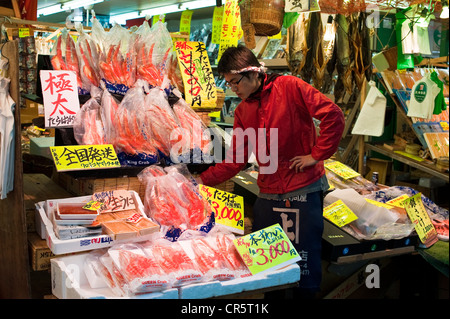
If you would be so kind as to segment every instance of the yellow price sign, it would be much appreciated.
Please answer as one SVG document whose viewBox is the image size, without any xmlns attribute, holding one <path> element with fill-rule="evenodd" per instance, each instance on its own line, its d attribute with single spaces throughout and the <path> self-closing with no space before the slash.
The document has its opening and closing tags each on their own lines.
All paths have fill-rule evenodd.
<svg viewBox="0 0 450 319">
<path fill-rule="evenodd" d="M 243 197 L 224 191 L 203 185 L 199 185 L 200 193 L 210 204 L 215 216 L 216 223 L 221 224 L 237 234 L 244 234 L 244 204 Z"/>
<path fill-rule="evenodd" d="M 224 6 L 222 22 L 222 26 L 220 38 L 220 43 L 218 56 L 217 60 L 220 60 L 223 52 L 229 47 L 237 45 L 240 38 L 241 24 L 240 13 L 240 9 L 239 5 L 238 0 L 226 0 Z"/>
<path fill-rule="evenodd" d="M 338 200 L 323 209 L 323 216 L 333 223 L 339 227 L 341 227 L 359 218 L 345 205 L 345 204 L 342 200 Z"/>
<path fill-rule="evenodd" d="M 184 10 L 181 15 L 180 22 L 180 26 L 179 28 L 180 32 L 185 32 L 188 34 L 190 34 L 191 22 L 192 15 L 194 11 L 192 10 Z"/>
<path fill-rule="evenodd" d="M 394 206 L 387 203 L 377 202 L 379 201 L 368 199 L 369 198 L 365 198 L 366 201 L 374 205 L 379 207 L 383 207 L 388 209 L 392 209 Z"/>
<path fill-rule="evenodd" d="M 234 240 L 234 244 L 240 255 L 252 274 L 262 273 L 271 270 L 278 269 L 301 260 L 299 253 L 296 250 L 279 224 L 276 224 L 271 226 L 236 239 Z"/>
<path fill-rule="evenodd" d="M 438 241 L 437 234 L 435 229 L 427 212 L 426 211 L 421 198 L 421 193 L 417 193 L 417 194 L 406 199 L 403 203 L 407 213 L 410 219 L 413 224 L 421 242 L 427 247 L 429 247 Z"/>
<path fill-rule="evenodd" d="M 101 202 L 92 200 L 88 202 L 81 208 L 94 211 L 99 211 L 97 210 L 101 209 L 104 204 Z"/>
<path fill-rule="evenodd" d="M 223 5 L 219 7 L 216 6 L 214 9 L 212 27 L 212 31 L 211 42 L 216 44 L 220 44 L 221 31 L 222 27 L 223 17 L 224 7 Z"/>
<path fill-rule="evenodd" d="M 20 38 L 27 37 L 31 36 L 31 33 L 30 28 L 19 28 L 19 36 Z"/>
<path fill-rule="evenodd" d="M 386 204 L 387 204 L 398 207 L 403 208 L 404 208 L 404 201 L 409 198 L 409 196 L 405 194 L 402 195 L 386 202 Z"/>
<path fill-rule="evenodd" d="M 50 151 L 52 155 L 57 171 L 66 171 L 90 169 L 99 169 L 116 167 L 120 167 L 120 163 L 117 157 L 115 150 L 111 144 L 104 145 L 76 145 L 58 146 L 50 147 Z"/>
<path fill-rule="evenodd" d="M 217 92 L 214 77 L 210 64 L 205 44 L 201 42 L 195 42 L 187 41 L 185 42 L 175 42 L 175 50 L 177 54 L 178 63 L 184 84 L 185 101 L 193 108 L 216 108 Z"/>
<path fill-rule="evenodd" d="M 338 161 L 329 161 L 324 164 L 325 168 L 329 170 L 342 178 L 346 180 L 349 179 L 359 176 L 360 174 L 349 167 L 345 165 Z"/>
</svg>

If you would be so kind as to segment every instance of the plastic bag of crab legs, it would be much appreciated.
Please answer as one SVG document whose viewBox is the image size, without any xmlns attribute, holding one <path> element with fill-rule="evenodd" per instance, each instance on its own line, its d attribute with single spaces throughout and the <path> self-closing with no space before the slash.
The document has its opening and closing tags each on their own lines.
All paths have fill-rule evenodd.
<svg viewBox="0 0 450 319">
<path fill-rule="evenodd" d="M 76 28 L 80 35 L 79 36 L 76 42 L 76 51 L 78 56 L 81 81 L 82 85 L 82 89 L 88 92 L 92 92 L 91 88 L 92 86 L 100 88 L 100 73 L 98 64 L 99 54 L 99 47 L 97 43 L 93 40 L 91 36 L 84 31 L 81 23 L 77 23 Z"/>
<path fill-rule="evenodd" d="M 119 271 L 127 283 L 127 295 L 160 291 L 171 288 L 174 282 L 174 277 L 170 274 L 165 273 L 158 263 L 150 250 L 145 251 L 142 246 L 135 244 L 122 244 L 111 247 L 108 251 L 108 254 Z"/>
<path fill-rule="evenodd" d="M 150 28 L 147 21 L 143 23 L 134 34 L 135 34 L 136 39 L 134 43 L 137 54 L 136 59 L 137 66 L 136 71 L 136 78 L 145 80 L 153 87 L 158 87 L 167 88 L 169 83 L 164 83 L 164 77 L 168 75 L 173 49 L 172 39 L 164 23 L 160 21 L 157 22 Z"/>
<path fill-rule="evenodd" d="M 141 244 L 145 252 L 149 254 L 151 253 L 164 272 L 173 276 L 175 280 L 173 283 L 173 287 L 179 287 L 191 284 L 202 282 L 203 275 L 198 266 L 187 254 L 180 244 L 179 242 L 172 242 L 160 237 L 159 239 L 142 243 Z"/>
<path fill-rule="evenodd" d="M 92 38 L 96 40 L 99 50 L 98 64 L 100 77 L 109 92 L 117 94 L 123 95 L 133 86 L 136 79 L 136 54 L 133 38 L 128 30 L 117 24 L 112 27 L 109 32 L 105 32 L 104 28 L 97 19 L 93 19 L 92 34 Z"/>
<path fill-rule="evenodd" d="M 90 93 L 83 89 L 82 81 L 80 75 L 79 62 L 77 53 L 75 43 L 72 37 L 71 37 L 67 28 L 63 28 L 60 35 L 57 39 L 51 52 L 51 63 L 54 70 L 62 70 L 73 71 L 76 75 L 77 80 L 78 94 L 84 95 Z"/>
<path fill-rule="evenodd" d="M 86 103 L 85 102 L 76 114 L 73 125 L 74 137 L 78 144 L 83 145 L 97 145 L 106 144 L 106 138 L 102 120 L 101 117 L 101 107 L 100 103 L 103 91 L 93 85 L 90 91 L 91 97 Z"/>
<path fill-rule="evenodd" d="M 167 172 L 162 168 L 156 165 L 151 165 L 141 171 L 138 175 L 138 179 L 145 185 L 144 208 L 148 217 L 160 224 L 162 233 L 165 234 L 165 238 L 172 241 L 176 241 L 180 234 L 187 229 L 193 229 L 208 232 L 214 224 L 214 216 L 208 202 L 199 193 L 197 187 L 191 181 L 191 180 L 181 173 L 182 168 L 169 168 Z"/>
<path fill-rule="evenodd" d="M 205 282 L 212 281 L 225 281 L 237 278 L 232 266 L 226 258 L 224 258 L 224 253 L 221 246 L 218 247 L 214 237 L 209 236 L 204 233 L 196 231 L 185 231 L 180 237 L 178 241 L 188 255 L 198 266 L 203 275 Z"/>
<path fill-rule="evenodd" d="M 121 165 L 126 166 L 145 166 L 160 162 L 158 144 L 153 137 L 150 121 L 145 113 L 144 104 L 145 93 L 141 87 L 138 85 L 129 90 L 123 99 L 120 103 L 111 94 L 107 89 L 104 89 L 101 104 L 102 122 L 104 126 L 106 141 L 114 147 Z"/>
</svg>

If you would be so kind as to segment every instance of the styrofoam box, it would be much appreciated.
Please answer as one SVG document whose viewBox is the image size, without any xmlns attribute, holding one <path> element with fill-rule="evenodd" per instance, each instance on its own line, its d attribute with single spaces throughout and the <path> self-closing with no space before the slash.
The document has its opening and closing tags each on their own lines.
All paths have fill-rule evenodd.
<svg viewBox="0 0 450 319">
<path fill-rule="evenodd" d="M 295 263 L 287 266 L 283 268 L 262 274 L 257 274 L 253 276 L 221 282 L 217 281 L 188 285 L 180 288 L 173 288 L 158 292 L 137 295 L 130 297 L 118 297 L 108 288 L 91 288 L 83 267 L 88 253 L 79 253 L 79 254 L 62 257 L 58 257 L 51 259 L 52 294 L 61 299 L 88 299 L 97 298 L 108 299 L 112 298 L 129 299 L 199 299 L 230 295 L 233 294 L 294 283 L 300 281 L 300 267 Z"/>
<path fill-rule="evenodd" d="M 80 253 L 78 254 L 63 257 L 59 257 L 51 259 L 51 271 L 52 293 L 55 296 L 60 299 L 109 299 L 113 298 L 118 299 L 128 299 L 132 298 L 141 299 L 178 299 L 178 290 L 174 288 L 163 291 L 137 295 L 132 297 L 118 297 L 108 287 L 92 289 L 90 285 L 83 268 L 86 257 L 89 253 Z"/>
<path fill-rule="evenodd" d="M 52 252 L 56 255 L 105 248 L 124 242 L 134 242 L 145 241 L 151 239 L 153 234 L 143 236 L 139 236 L 129 239 L 117 241 L 108 235 L 102 235 L 85 237 L 81 238 L 61 240 L 54 233 L 52 221 L 50 219 L 53 212 L 56 208 L 56 203 L 61 202 L 75 202 L 73 201 L 88 202 L 93 198 L 90 194 L 86 196 L 75 197 L 69 198 L 43 201 L 35 204 L 37 212 L 36 229 L 41 238 L 46 240 L 48 246 Z M 136 205 L 136 209 L 140 211 L 143 216 L 146 216 L 143 204 L 137 192 L 130 190 Z"/>
</svg>

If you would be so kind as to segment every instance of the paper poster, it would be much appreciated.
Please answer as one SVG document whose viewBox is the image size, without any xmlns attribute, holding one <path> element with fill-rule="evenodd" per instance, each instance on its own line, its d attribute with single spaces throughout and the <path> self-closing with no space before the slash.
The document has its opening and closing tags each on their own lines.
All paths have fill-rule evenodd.
<svg viewBox="0 0 450 319">
<path fill-rule="evenodd" d="M 215 216 L 216 223 L 223 225 L 231 231 L 235 233 L 243 235 L 244 233 L 244 202 L 243 197 L 224 191 L 203 185 L 199 185 L 200 193 L 210 204 Z"/>
<path fill-rule="evenodd" d="M 41 70 L 40 74 L 42 89 L 44 106 L 45 124 L 45 128 L 62 127 L 72 127 L 74 120 L 77 113 L 80 109 L 76 75 L 74 71 L 52 70 Z"/>
<path fill-rule="evenodd" d="M 133 196 L 131 192 L 127 190 L 112 190 L 108 191 L 97 192 L 92 195 L 93 200 L 99 202 L 103 203 L 105 205 L 101 208 L 102 213 L 110 212 L 114 212 L 126 210 L 136 209 L 136 204 L 135 204 Z"/>
<path fill-rule="evenodd" d="M 403 203 L 409 218 L 414 225 L 417 234 L 421 242 L 427 247 L 429 247 L 438 241 L 437 234 L 435 229 L 427 212 L 426 211 L 421 198 L 422 193 L 418 193 L 410 198 L 405 199 Z"/>
<path fill-rule="evenodd" d="M 285 12 L 304 12 L 309 11 L 310 5 L 310 0 L 286 0 L 285 3 Z"/>
<path fill-rule="evenodd" d="M 237 0 L 226 0 L 223 15 L 222 28 L 220 40 L 220 44 L 218 56 L 217 60 L 219 61 L 223 52 L 229 47 L 238 45 L 238 41 L 241 36 L 241 29 L 240 8 Z"/>
<path fill-rule="evenodd" d="M 337 200 L 337 201 L 329 205 L 323 209 L 323 216 L 336 225 L 336 226 L 341 227 L 350 223 L 358 218 L 353 212 L 350 208 L 348 208 L 342 200 Z"/>
<path fill-rule="evenodd" d="M 114 149 L 110 143 L 105 145 L 71 145 L 50 147 L 50 151 L 52 155 L 57 171 L 66 171 L 90 169 L 97 169 L 117 167 L 121 166 Z"/>
<path fill-rule="evenodd" d="M 301 258 L 284 231 L 279 223 L 236 239 L 233 241 L 244 262 L 247 266 L 253 275 L 281 268 L 301 260 Z"/>
<path fill-rule="evenodd" d="M 191 20 L 194 10 L 186 10 L 182 12 L 180 20 L 180 24 L 179 31 L 187 33 L 188 35 L 190 34 Z"/>
<path fill-rule="evenodd" d="M 175 42 L 175 48 L 177 55 L 178 62 L 184 85 L 185 101 L 193 108 L 216 108 L 217 92 L 214 77 L 204 43 L 200 42 L 189 42 Z"/>
<path fill-rule="evenodd" d="M 354 170 L 338 161 L 326 161 L 324 165 L 326 169 L 330 170 L 331 171 L 342 178 L 346 180 L 349 179 L 359 176 L 360 174 L 355 171 Z"/>
<path fill-rule="evenodd" d="M 222 27 L 223 17 L 224 7 L 223 5 L 219 7 L 216 6 L 214 9 L 212 25 L 212 33 L 211 42 L 216 44 L 220 44 L 221 31 Z"/>
</svg>

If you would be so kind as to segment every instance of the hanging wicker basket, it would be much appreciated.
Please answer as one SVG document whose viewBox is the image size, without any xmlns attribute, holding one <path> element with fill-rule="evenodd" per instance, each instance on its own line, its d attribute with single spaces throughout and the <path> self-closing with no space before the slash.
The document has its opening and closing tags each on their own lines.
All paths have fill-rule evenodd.
<svg viewBox="0 0 450 319">
<path fill-rule="evenodd" d="M 283 22 L 285 1 L 283 0 L 245 0 L 240 3 L 242 26 L 250 22 L 254 27 L 255 35 L 260 36 L 272 36 L 278 34 L 281 30 Z"/>
</svg>

